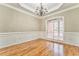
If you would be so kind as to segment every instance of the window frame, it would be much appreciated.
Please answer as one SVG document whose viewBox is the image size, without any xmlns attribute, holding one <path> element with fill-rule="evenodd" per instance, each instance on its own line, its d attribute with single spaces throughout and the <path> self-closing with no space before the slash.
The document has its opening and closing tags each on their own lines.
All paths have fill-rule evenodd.
<svg viewBox="0 0 79 59">
<path fill-rule="evenodd" d="M 64 23 L 64 16 L 58 16 L 54 17 L 51 18 L 47 19 L 46 18 L 45 25 L 45 31 L 48 37 L 48 21 L 51 21 L 58 18 L 60 19 L 60 17 L 63 21 Z M 63 40 L 64 38 L 64 28 L 63 29 Z M 62 25 L 64 26 L 64 24 Z"/>
</svg>

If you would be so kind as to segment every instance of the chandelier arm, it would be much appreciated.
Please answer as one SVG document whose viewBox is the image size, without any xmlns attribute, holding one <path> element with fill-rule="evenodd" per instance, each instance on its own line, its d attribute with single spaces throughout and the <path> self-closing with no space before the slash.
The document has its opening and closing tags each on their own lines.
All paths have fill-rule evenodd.
<svg viewBox="0 0 79 59">
<path fill-rule="evenodd" d="M 40 6 L 36 8 L 36 14 L 40 16 L 44 16 L 48 11 L 47 12 L 47 7 L 46 9 L 42 3 L 40 3 Z"/>
</svg>

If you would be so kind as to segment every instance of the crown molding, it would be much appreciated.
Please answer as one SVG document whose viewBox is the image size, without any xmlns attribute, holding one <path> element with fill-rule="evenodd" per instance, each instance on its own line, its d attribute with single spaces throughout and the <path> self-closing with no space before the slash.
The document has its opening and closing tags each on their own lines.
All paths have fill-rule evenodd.
<svg viewBox="0 0 79 59">
<path fill-rule="evenodd" d="M 77 6 L 73 6 L 69 8 L 64 9 L 60 11 L 55 12 L 51 14 L 45 16 L 42 18 L 47 18 L 47 17 L 55 15 L 61 13 L 74 9 L 78 8 L 79 6 L 79 5 L 75 5 Z"/>
<path fill-rule="evenodd" d="M 19 3 L 20 6 L 33 12 L 33 14 L 35 10 L 31 8 L 23 3 Z"/>
<path fill-rule="evenodd" d="M 39 19 L 43 19 L 48 17 L 54 15 L 64 12 L 74 9 L 79 7 L 79 5 L 73 6 L 69 8 L 64 9 L 60 11 L 55 12 L 51 14 L 44 16 L 40 17 L 42 16 L 38 16 L 26 11 L 20 9 L 10 5 L 3 3 L 1 4 L 0 5 L 2 5 L 8 7 L 15 10 L 25 14 L 29 14 L 28 15 Z"/>
<path fill-rule="evenodd" d="M 33 12 L 34 14 L 35 10 L 32 8 L 31 8 L 23 3 L 19 3 L 20 6 Z M 60 4 L 48 10 L 49 12 L 48 13 L 53 11 L 59 8 L 64 4 L 62 3 L 60 3 Z"/>
<path fill-rule="evenodd" d="M 63 3 L 58 4 L 60 5 L 53 7 L 55 8 L 50 9 L 49 12 L 55 11 L 56 10 L 60 8 L 63 4 Z"/>
<path fill-rule="evenodd" d="M 25 14 L 27 14 L 33 17 L 40 19 L 41 19 L 45 16 L 42 16 L 42 17 L 31 13 L 27 11 L 25 11 L 16 7 L 12 6 L 8 4 L 3 3 L 1 4 L 0 5 L 2 5 L 8 7 L 15 10 Z M 64 4 L 60 4 L 59 6 L 55 7 L 56 8 L 49 10 L 51 11 L 55 9 L 59 9 L 57 8 L 62 7 L 60 6 Z M 30 9 L 30 8 L 26 6 L 27 8 L 25 9 Z M 22 6 L 24 6 L 23 4 Z M 31 11 L 32 11 L 32 10 L 31 9 Z"/>
<path fill-rule="evenodd" d="M 28 15 L 36 18 L 38 18 L 40 17 L 31 13 L 20 9 L 10 5 L 3 3 L 1 4 L 0 5 L 2 5 L 8 7 L 15 10 Z"/>
</svg>

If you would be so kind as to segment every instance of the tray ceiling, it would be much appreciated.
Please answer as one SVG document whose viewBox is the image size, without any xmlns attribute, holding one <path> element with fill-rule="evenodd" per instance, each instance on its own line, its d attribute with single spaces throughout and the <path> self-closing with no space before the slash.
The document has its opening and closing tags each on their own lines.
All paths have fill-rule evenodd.
<svg viewBox="0 0 79 59">
<path fill-rule="evenodd" d="M 42 5 L 47 8 L 48 12 L 53 11 L 59 8 L 64 4 L 60 3 L 43 3 Z M 26 9 L 28 9 L 32 11 L 33 12 L 35 12 L 36 7 L 38 7 L 39 6 L 40 8 L 40 3 L 20 3 L 20 6 Z"/>
<path fill-rule="evenodd" d="M 60 3 L 44 3 L 43 2 L 44 6 L 45 4 L 48 9 L 48 13 L 44 16 L 49 15 L 52 13 L 53 13 L 66 9 L 74 6 L 79 5 L 79 3 L 62 3 L 64 4 Z M 35 9 L 38 5 L 39 7 L 39 3 L 5 3 L 11 6 L 19 9 L 29 13 L 33 15 L 37 15 L 35 13 Z"/>
</svg>

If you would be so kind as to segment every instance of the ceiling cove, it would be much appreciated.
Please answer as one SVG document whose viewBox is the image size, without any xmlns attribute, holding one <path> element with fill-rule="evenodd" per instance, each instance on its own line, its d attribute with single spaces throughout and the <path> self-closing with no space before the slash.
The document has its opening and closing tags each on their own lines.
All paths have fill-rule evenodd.
<svg viewBox="0 0 79 59">
<path fill-rule="evenodd" d="M 47 13 L 49 13 L 58 9 L 64 4 L 62 3 L 42 3 L 44 7 L 46 7 L 48 11 Z M 20 6 L 24 8 L 29 10 L 35 14 L 35 11 L 36 7 L 40 6 L 40 3 L 19 3 Z"/>
</svg>

